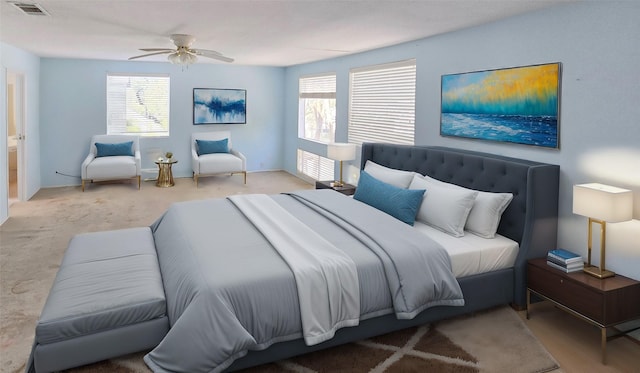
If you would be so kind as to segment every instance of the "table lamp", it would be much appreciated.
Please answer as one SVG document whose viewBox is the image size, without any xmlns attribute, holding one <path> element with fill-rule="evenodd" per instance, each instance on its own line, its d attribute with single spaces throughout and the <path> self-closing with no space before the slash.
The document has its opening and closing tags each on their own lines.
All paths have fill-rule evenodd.
<svg viewBox="0 0 640 373">
<path fill-rule="evenodd" d="M 602 279 L 614 276 L 614 272 L 606 270 L 605 265 L 605 256 L 606 222 L 610 223 L 621 222 L 631 220 L 633 216 L 632 205 L 632 191 L 597 183 L 573 185 L 573 213 L 588 217 L 588 253 L 587 264 L 584 268 L 584 272 L 588 274 Z M 592 227 L 593 223 L 601 225 L 600 262 L 600 266 L 598 267 L 591 265 L 592 235 Z"/>
<path fill-rule="evenodd" d="M 331 143 L 327 145 L 327 157 L 333 160 L 340 161 L 340 180 L 335 182 L 334 181 L 334 186 L 344 186 L 343 177 L 343 161 L 348 161 L 356 159 L 356 145 L 348 143 Z"/>
</svg>

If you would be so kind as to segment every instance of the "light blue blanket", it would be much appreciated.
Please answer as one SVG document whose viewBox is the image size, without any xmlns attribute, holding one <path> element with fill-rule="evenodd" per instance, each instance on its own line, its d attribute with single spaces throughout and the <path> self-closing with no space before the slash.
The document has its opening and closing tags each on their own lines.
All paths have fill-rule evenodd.
<svg viewBox="0 0 640 373">
<path fill-rule="evenodd" d="M 251 350 L 264 349 L 277 342 L 301 338 L 302 325 L 295 280 L 291 269 L 250 221 L 227 199 L 175 203 L 152 227 L 164 284 L 171 329 L 162 342 L 145 357 L 145 362 L 155 372 L 220 372 Z M 437 244 L 407 225 L 386 214 L 334 191 L 318 190 L 271 196 L 278 204 L 350 257 L 356 265 L 360 287 L 360 312 L 363 319 L 393 312 L 400 318 L 410 318 L 426 308 L 438 305 L 463 305 L 462 293 L 451 271 L 448 254 Z"/>
</svg>

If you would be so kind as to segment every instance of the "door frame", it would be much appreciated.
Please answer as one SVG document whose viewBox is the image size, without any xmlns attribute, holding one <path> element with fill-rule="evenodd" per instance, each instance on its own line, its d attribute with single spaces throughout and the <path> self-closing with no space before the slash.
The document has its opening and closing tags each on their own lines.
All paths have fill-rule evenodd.
<svg viewBox="0 0 640 373">
<path fill-rule="evenodd" d="M 9 92 L 8 87 L 11 82 L 14 86 L 14 116 L 16 129 L 17 145 L 17 200 L 22 201 L 26 200 L 26 156 L 25 158 L 27 144 L 25 115 L 26 111 L 25 76 L 22 72 L 7 68 L 5 80 L 7 96 L 4 104 L 7 109 L 7 118 L 8 120 L 8 107 L 9 101 L 8 94 Z M 7 161 L 5 172 L 8 179 L 9 166 Z M 7 120 L 7 127 L 4 135 L 8 137 L 9 124 Z M 8 146 L 7 148 L 7 156 L 8 154 Z"/>
</svg>

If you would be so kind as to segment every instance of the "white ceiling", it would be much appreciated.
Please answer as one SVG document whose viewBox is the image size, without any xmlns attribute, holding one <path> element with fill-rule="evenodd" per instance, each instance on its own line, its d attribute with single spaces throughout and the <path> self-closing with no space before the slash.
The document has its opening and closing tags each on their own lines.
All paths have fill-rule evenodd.
<svg viewBox="0 0 640 373">
<path fill-rule="evenodd" d="M 215 50 L 235 59 L 235 64 L 248 65 L 286 66 L 326 59 L 374 49 L 478 25 L 571 1 L 565 0 L 299 0 L 62 0 L 19 1 L 23 3 L 36 3 L 47 12 L 48 16 L 25 15 L 6 0 L 0 0 L 0 41 L 45 57 L 120 60 L 143 53 L 138 48 L 173 48 L 169 35 L 175 33 L 190 34 L 196 36 L 195 48 Z M 166 55 L 148 57 L 137 61 L 166 61 Z M 223 63 L 200 57 L 201 62 Z"/>
</svg>

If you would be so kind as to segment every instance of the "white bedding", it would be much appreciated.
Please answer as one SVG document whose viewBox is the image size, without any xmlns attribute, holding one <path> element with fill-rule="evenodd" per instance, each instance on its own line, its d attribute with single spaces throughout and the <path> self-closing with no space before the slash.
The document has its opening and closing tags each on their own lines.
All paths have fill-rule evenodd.
<svg viewBox="0 0 640 373">
<path fill-rule="evenodd" d="M 452 271 L 456 278 L 512 267 L 515 261 L 519 248 L 518 243 L 501 235 L 496 234 L 496 237 L 492 239 L 483 238 L 466 231 L 463 237 L 454 237 L 423 223 L 416 221 L 414 227 L 418 230 L 442 245 L 448 253 L 451 259 Z"/>
</svg>

